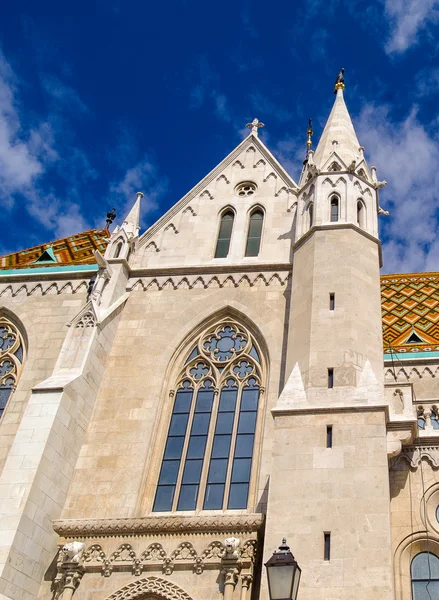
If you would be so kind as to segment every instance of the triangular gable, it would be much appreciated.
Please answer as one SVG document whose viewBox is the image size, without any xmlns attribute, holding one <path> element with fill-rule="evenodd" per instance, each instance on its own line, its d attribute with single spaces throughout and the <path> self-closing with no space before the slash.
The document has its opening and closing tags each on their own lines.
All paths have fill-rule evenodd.
<svg viewBox="0 0 439 600">
<path fill-rule="evenodd" d="M 432 337 L 426 333 L 412 327 L 412 328 L 408 333 L 407 331 L 402 334 L 392 342 L 392 347 L 397 348 L 402 346 L 421 345 L 437 345 L 437 341 Z"/>
<path fill-rule="evenodd" d="M 47 247 L 42 253 L 36 260 L 35 263 L 55 263 L 57 262 L 52 247 Z"/>
<path fill-rule="evenodd" d="M 194 199 L 199 194 L 222 173 L 225 169 L 233 164 L 233 163 L 245 149 L 253 146 L 259 151 L 270 166 L 273 171 L 284 183 L 288 187 L 294 189 L 298 188 L 297 184 L 276 159 L 258 137 L 251 133 L 205 177 L 174 205 L 148 229 L 145 231 L 139 239 L 139 246 L 143 246 L 146 243 L 164 226 L 170 221 Z"/>
<path fill-rule="evenodd" d="M 335 162 L 339 163 L 341 167 L 341 171 L 346 171 L 348 166 L 346 164 L 340 156 L 336 151 L 333 151 L 328 158 L 321 169 L 321 172 L 325 172 L 329 170 L 330 166 Z M 333 171 L 328 171 L 331 172 Z"/>
</svg>

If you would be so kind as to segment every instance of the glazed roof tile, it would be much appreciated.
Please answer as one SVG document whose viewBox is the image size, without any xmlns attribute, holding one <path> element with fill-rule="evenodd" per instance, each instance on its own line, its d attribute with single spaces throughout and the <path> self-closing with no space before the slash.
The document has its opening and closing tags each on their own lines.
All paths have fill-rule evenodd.
<svg viewBox="0 0 439 600">
<path fill-rule="evenodd" d="M 0 270 L 39 267 L 46 266 L 59 266 L 93 264 L 96 262 L 92 252 L 97 249 L 103 253 L 108 243 L 109 233 L 107 229 L 93 229 L 87 231 L 29 248 L 25 250 L 13 253 L 0 257 Z M 53 254 L 55 261 L 49 259 Z"/>
<path fill-rule="evenodd" d="M 381 295 L 384 351 L 389 354 L 393 352 L 403 353 L 439 351 L 439 273 L 413 273 L 381 276 Z M 409 342 L 410 337 L 413 341 Z"/>
</svg>

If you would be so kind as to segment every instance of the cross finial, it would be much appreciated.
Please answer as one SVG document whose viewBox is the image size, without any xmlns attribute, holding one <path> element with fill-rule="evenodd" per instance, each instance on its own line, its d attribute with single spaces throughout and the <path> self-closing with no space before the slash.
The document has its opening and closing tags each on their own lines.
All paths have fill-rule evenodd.
<svg viewBox="0 0 439 600">
<path fill-rule="evenodd" d="M 250 129 L 251 129 L 252 133 L 258 136 L 258 129 L 264 127 L 265 125 L 256 118 L 254 118 L 252 122 L 247 124 L 246 127 Z"/>
<path fill-rule="evenodd" d="M 309 118 L 309 126 L 307 132 L 307 134 L 308 138 L 306 144 L 309 152 L 312 146 L 312 139 L 313 133 L 312 120 L 313 119 Z"/>
</svg>

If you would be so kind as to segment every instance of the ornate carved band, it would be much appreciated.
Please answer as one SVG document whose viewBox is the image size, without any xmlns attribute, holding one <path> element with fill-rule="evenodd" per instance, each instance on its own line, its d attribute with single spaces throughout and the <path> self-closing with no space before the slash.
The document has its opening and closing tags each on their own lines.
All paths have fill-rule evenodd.
<svg viewBox="0 0 439 600">
<path fill-rule="evenodd" d="M 214 516 L 201 516 L 188 517 L 178 516 L 113 519 L 75 520 L 54 520 L 54 529 L 61 537 L 82 537 L 115 535 L 152 534 L 172 535 L 176 533 L 188 533 L 192 532 L 203 533 L 229 533 L 256 532 L 260 530 L 264 521 L 264 515 L 255 513 L 247 515 L 226 516 L 222 515 Z"/>
</svg>

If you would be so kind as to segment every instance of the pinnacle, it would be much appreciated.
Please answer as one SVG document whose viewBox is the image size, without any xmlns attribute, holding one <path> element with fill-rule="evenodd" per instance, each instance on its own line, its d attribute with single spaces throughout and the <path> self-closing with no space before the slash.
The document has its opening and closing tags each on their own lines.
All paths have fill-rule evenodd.
<svg viewBox="0 0 439 600">
<path fill-rule="evenodd" d="M 331 112 L 315 152 L 314 157 L 314 161 L 317 167 L 322 169 L 333 152 L 336 152 L 346 165 L 350 165 L 352 161 L 357 160 L 360 154 L 360 145 L 344 100 L 343 91 L 340 86 L 336 91 L 336 98 Z"/>
</svg>

